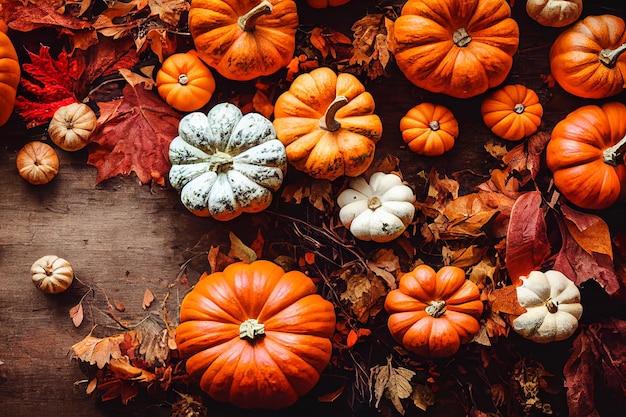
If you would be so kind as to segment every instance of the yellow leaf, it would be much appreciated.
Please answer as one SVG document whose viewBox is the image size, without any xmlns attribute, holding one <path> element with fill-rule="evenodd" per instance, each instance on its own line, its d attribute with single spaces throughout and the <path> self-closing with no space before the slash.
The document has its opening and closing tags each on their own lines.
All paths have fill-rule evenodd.
<svg viewBox="0 0 626 417">
<path fill-rule="evenodd" d="M 239 259 L 242 261 L 249 263 L 257 259 L 256 252 L 252 249 L 244 244 L 233 232 L 229 232 L 229 236 L 231 244 L 228 256 Z"/>
</svg>

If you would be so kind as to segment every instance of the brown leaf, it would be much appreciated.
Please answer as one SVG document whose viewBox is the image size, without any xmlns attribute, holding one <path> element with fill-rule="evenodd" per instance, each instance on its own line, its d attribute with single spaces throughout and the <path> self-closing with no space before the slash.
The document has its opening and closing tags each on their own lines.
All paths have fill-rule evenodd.
<svg viewBox="0 0 626 417">
<path fill-rule="evenodd" d="M 117 300 L 115 300 L 113 304 L 115 309 L 120 312 L 124 312 L 125 310 L 125 306 L 121 301 Z"/>
<path fill-rule="evenodd" d="M 382 281 L 374 274 L 368 271 L 360 271 L 355 268 L 348 268 L 340 272 L 340 278 L 346 281 L 347 287 L 340 297 L 342 301 L 349 301 L 350 308 L 359 322 L 366 323 L 370 317 L 375 315 L 382 310 L 383 306 L 384 298 L 388 291 Z"/>
<path fill-rule="evenodd" d="M 145 311 L 152 303 L 155 299 L 154 295 L 150 289 L 146 288 L 143 295 L 142 306 L 142 307 Z"/>
<path fill-rule="evenodd" d="M 233 232 L 229 232 L 230 243 L 230 248 L 228 254 L 229 257 L 236 258 L 247 263 L 249 263 L 257 259 L 257 255 L 255 251 L 249 247 L 244 244 Z"/>
<path fill-rule="evenodd" d="M 526 312 L 526 309 L 518 303 L 516 287 L 512 285 L 492 290 L 488 298 L 491 309 L 494 313 L 501 313 L 518 316 Z"/>
<path fill-rule="evenodd" d="M 432 389 L 428 386 L 423 384 L 415 384 L 410 397 L 414 404 L 416 406 L 423 411 L 426 411 L 428 407 L 435 404 L 435 394 Z"/>
<path fill-rule="evenodd" d="M 563 215 L 564 222 L 570 234 L 578 244 L 588 253 L 592 255 L 594 253 L 604 254 L 613 260 L 613 254 L 611 236 L 609 228 L 602 218 L 593 214 L 585 213 L 575 210 L 566 205 L 561 205 L 561 212 Z"/>
<path fill-rule="evenodd" d="M 487 249 L 486 247 L 480 247 L 477 245 L 471 245 L 469 246 L 454 250 L 449 248 L 448 246 L 443 246 L 442 251 L 443 261 L 444 265 L 455 266 L 461 268 L 466 268 L 475 265 L 481 260 Z"/>
<path fill-rule="evenodd" d="M 124 339 L 124 333 L 103 338 L 99 338 L 88 335 L 82 340 L 71 347 L 72 352 L 81 360 L 95 366 L 102 368 L 113 359 L 121 358 L 122 354 L 120 348 L 120 344 Z"/>
<path fill-rule="evenodd" d="M 81 302 L 71 308 L 69 312 L 69 315 L 75 327 L 79 327 L 82 323 L 84 318 L 82 302 Z"/>
<path fill-rule="evenodd" d="M 503 158 L 503 162 L 508 165 L 507 170 L 510 172 L 515 172 L 519 175 L 521 185 L 525 185 L 529 180 L 534 179 L 539 171 L 541 155 L 550 139 L 550 134 L 545 132 L 538 132 L 530 137 L 529 139 L 511 149 Z"/>
<path fill-rule="evenodd" d="M 413 387 L 410 382 L 416 372 L 403 367 L 394 367 L 392 363 L 392 357 L 388 356 L 386 365 L 376 365 L 370 369 L 371 378 L 374 380 L 374 396 L 376 401 L 375 406 L 378 407 L 380 400 L 384 397 L 390 399 L 395 408 L 400 414 L 404 415 L 405 411 L 401 401 L 402 400 L 410 397 L 413 391 Z"/>
<path fill-rule="evenodd" d="M 113 359 L 109 362 L 108 366 L 118 379 L 133 381 L 141 383 L 150 383 L 156 381 L 156 376 L 155 374 L 144 369 L 133 366 L 130 362 L 129 357 L 125 355 L 119 358 Z"/>
<path fill-rule="evenodd" d="M 395 273 L 400 270 L 400 264 L 398 256 L 394 253 L 392 249 L 384 248 L 375 252 L 372 256 L 372 258 L 367 260 L 367 265 L 375 274 L 383 279 L 391 291 L 397 287 Z"/>
</svg>

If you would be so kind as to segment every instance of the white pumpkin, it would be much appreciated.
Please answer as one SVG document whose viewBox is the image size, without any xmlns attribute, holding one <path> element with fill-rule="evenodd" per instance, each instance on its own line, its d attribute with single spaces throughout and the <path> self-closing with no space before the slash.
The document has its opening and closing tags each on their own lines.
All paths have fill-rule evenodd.
<svg viewBox="0 0 626 417">
<path fill-rule="evenodd" d="M 183 117 L 179 124 L 179 135 L 171 143 L 169 150 L 169 157 L 172 164 L 169 174 L 170 185 L 181 192 L 181 201 L 186 208 L 196 215 L 206 217 L 210 216 L 221 221 L 230 220 L 245 212 L 252 213 L 263 211 L 271 204 L 273 193 L 281 187 L 287 166 L 285 146 L 277 139 L 273 125 L 268 119 L 257 113 L 242 114 L 241 110 L 231 103 L 222 103 L 215 106 L 206 114 L 199 112 L 190 113 Z"/>
<path fill-rule="evenodd" d="M 66 291 L 72 283 L 74 278 L 74 272 L 70 263 L 64 259 L 54 255 L 46 255 L 34 262 L 30 270 L 33 284 L 42 292 L 50 294 L 57 294 Z"/>
<path fill-rule="evenodd" d="M 549 27 L 563 27 L 575 22 L 581 16 L 583 5 L 582 0 L 527 0 L 526 6 L 527 15 L 542 25 Z"/>
<path fill-rule="evenodd" d="M 386 174 L 379 171 L 371 175 L 369 183 L 361 176 L 351 180 L 348 188 L 341 192 L 338 197 L 337 202 L 340 208 L 339 217 L 342 224 L 357 238 L 365 241 L 388 242 L 397 238 L 404 232 L 412 220 L 415 212 L 415 194 L 409 186 L 405 185 L 400 177 L 394 174 Z"/>
<path fill-rule="evenodd" d="M 528 310 L 513 320 L 513 329 L 522 336 L 539 343 L 547 343 L 566 339 L 573 335 L 578 326 L 578 322 L 582 315 L 583 308 L 580 302 L 580 291 L 574 283 L 559 271 L 550 270 L 545 272 L 533 271 L 526 277 L 521 277 L 522 284 L 516 290 L 519 304 Z"/>
</svg>

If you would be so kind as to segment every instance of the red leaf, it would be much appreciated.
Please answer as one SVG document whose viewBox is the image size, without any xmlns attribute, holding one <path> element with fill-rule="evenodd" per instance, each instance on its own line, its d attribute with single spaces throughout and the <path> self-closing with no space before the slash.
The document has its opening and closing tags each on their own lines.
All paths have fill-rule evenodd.
<svg viewBox="0 0 626 417">
<path fill-rule="evenodd" d="M 98 170 L 96 182 L 100 182 L 118 175 L 128 175 L 133 171 L 144 185 L 153 180 L 163 186 L 170 167 L 168 154 L 170 141 L 176 136 L 180 114 L 171 108 L 152 90 L 145 90 L 143 83 L 134 86 L 128 85 L 122 91 L 123 95 L 121 99 L 108 102 L 99 103 L 101 115 L 98 121 L 98 128 L 93 134 L 93 141 L 89 148 L 88 164 L 95 166 Z"/>
<path fill-rule="evenodd" d="M 542 203 L 541 192 L 533 191 L 521 195 L 513 204 L 507 232 L 505 262 L 509 275 L 514 286 L 520 284 L 519 277 L 528 275 L 531 271 L 540 269 L 551 253 L 551 247 L 548 237 L 545 217 L 547 210 Z"/>
</svg>

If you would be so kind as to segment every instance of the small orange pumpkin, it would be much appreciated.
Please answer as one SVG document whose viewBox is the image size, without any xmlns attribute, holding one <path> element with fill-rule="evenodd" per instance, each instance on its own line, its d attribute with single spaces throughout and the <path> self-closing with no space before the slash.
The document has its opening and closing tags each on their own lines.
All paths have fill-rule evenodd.
<svg viewBox="0 0 626 417">
<path fill-rule="evenodd" d="M 210 100 L 215 90 L 216 86 L 215 80 L 210 70 L 193 50 L 186 53 L 178 53 L 171 55 L 164 60 L 156 76 L 157 91 L 166 103 L 175 109 L 184 112 L 190 112 L 198 110 L 207 104 Z"/>
<path fill-rule="evenodd" d="M 532 90 L 520 84 L 507 85 L 494 91 L 483 100 L 481 107 L 481 112 L 483 120 L 487 127 L 500 138 L 511 141 L 517 141 L 529 136 L 537 131 L 543 115 L 543 108 L 536 93 Z"/>
<path fill-rule="evenodd" d="M 10 39 L 4 31 L 0 31 L 0 126 L 6 124 L 12 114 L 18 87 L 21 75 L 21 71 L 16 51 Z M 2 21 L 5 29 L 7 25 Z"/>
<path fill-rule="evenodd" d="M 557 83 L 567 92 L 578 97 L 596 99 L 610 97 L 624 91 L 626 83 L 626 30 L 625 20 L 613 15 L 605 14 L 597 16 L 588 16 L 564 31 L 556 38 L 551 47 L 549 56 L 551 73 Z"/>
<path fill-rule="evenodd" d="M 293 57 L 295 49 L 295 35 L 299 22 L 296 4 L 293 0 L 220 0 L 192 0 L 188 18 L 188 25 L 199 57 L 225 78 L 238 81 L 245 81 L 272 74 L 287 66 Z"/>
<path fill-rule="evenodd" d="M 421 155 L 430 156 L 439 156 L 453 148 L 455 141 L 459 134 L 458 123 L 452 112 L 446 106 L 425 102 L 419 104 L 412 108 L 404 115 L 400 121 L 400 128 L 403 140 L 413 152 Z"/>
<path fill-rule="evenodd" d="M 36 185 L 40 185 L 48 183 L 57 175 L 59 168 L 59 160 L 57 155 L 53 148 L 45 143 L 38 141 L 33 141 L 28 143 L 18 151 L 16 162 L 17 168 L 20 176 L 30 183 Z"/>
<path fill-rule="evenodd" d="M 373 97 L 354 75 L 346 73 L 336 74 L 331 68 L 321 67 L 298 76 L 292 83 L 289 90 L 280 95 L 275 103 L 273 124 L 278 138 L 285 146 L 288 160 L 295 168 L 304 172 L 314 178 L 333 180 L 342 175 L 354 177 L 363 173 L 373 161 L 376 143 L 382 135 L 382 122 L 374 112 L 375 105 Z"/>
<path fill-rule="evenodd" d="M 455 354 L 463 343 L 468 343 L 480 329 L 478 319 L 483 311 L 483 304 L 480 300 L 480 292 L 476 284 L 466 279 L 464 270 L 453 266 L 445 266 L 437 271 L 427 265 L 420 265 L 401 277 L 398 288 L 389 292 L 384 303 L 385 309 L 389 312 L 388 327 L 394 339 L 409 351 L 423 357 L 432 358 L 447 357 Z"/>
</svg>

